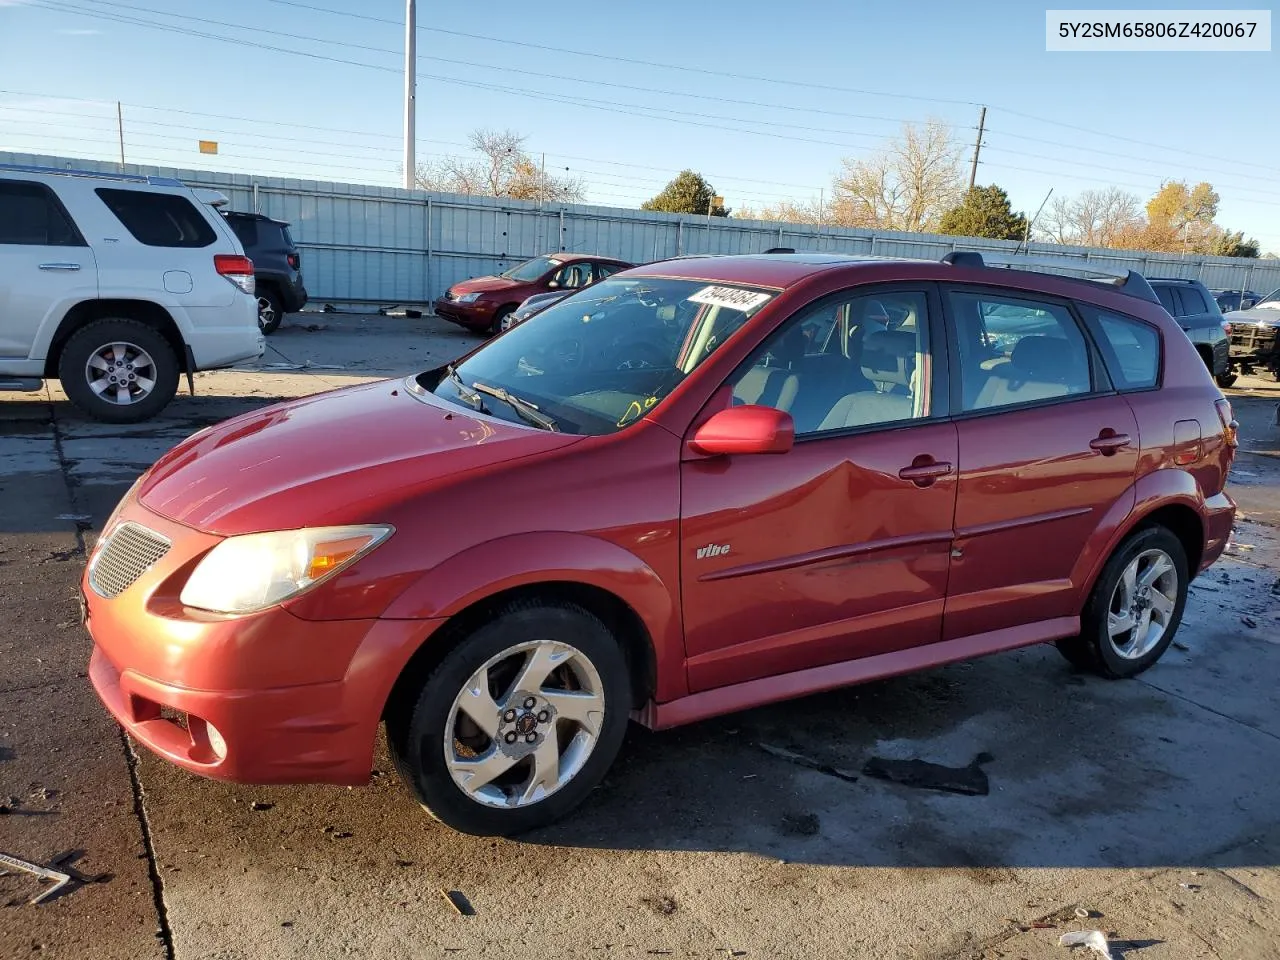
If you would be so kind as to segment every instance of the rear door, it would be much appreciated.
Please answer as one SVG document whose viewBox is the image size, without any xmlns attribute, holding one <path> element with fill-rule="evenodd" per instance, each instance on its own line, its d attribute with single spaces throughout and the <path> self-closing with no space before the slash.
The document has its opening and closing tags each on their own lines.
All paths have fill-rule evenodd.
<svg viewBox="0 0 1280 960">
<path fill-rule="evenodd" d="M 36 181 L 0 179 L 0 359 L 28 360 L 38 342 L 46 342 L 68 309 L 75 303 L 97 297 L 97 273 L 95 256 L 56 193 L 45 183 Z M 37 370 L 22 370 L 29 375 L 40 375 Z"/>
<path fill-rule="evenodd" d="M 946 640 L 1075 615 L 1078 584 L 1071 581 L 1076 562 L 1104 516 L 1117 503 L 1131 506 L 1139 446 L 1136 419 L 1128 404 L 1113 389 L 1093 343 L 1072 303 L 1051 297 L 990 288 L 956 286 L 944 292 L 952 334 L 952 397 L 959 434 L 959 483 L 955 522 L 956 533 L 944 627 Z"/>
<path fill-rule="evenodd" d="M 689 685 L 694 691 L 888 652 L 940 640 L 955 503 L 956 427 L 946 419 L 945 369 L 932 361 L 934 347 L 943 343 L 933 289 L 926 286 L 889 288 L 868 296 L 864 288 L 824 299 L 790 318 L 762 344 L 725 385 L 735 402 L 768 405 L 797 414 L 795 446 L 786 454 L 707 457 L 688 452 L 682 466 L 681 574 Z M 829 337 L 836 319 L 853 329 L 853 336 Z M 892 330 L 880 323 L 887 310 L 900 321 Z M 837 345 L 834 354 L 819 350 L 822 343 Z"/>
</svg>

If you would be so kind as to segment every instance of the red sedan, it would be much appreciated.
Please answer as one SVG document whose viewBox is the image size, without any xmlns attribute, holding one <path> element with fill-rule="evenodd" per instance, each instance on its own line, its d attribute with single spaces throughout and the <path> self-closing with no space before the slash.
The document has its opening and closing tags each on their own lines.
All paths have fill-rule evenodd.
<svg viewBox="0 0 1280 960">
<path fill-rule="evenodd" d="M 408 787 L 432 814 L 462 831 L 507 835 L 549 822 L 582 802 L 615 759 L 629 718 L 658 729 L 830 688 L 1037 643 L 1054 642 L 1070 662 L 1116 679 L 1150 669 L 1175 637 L 1191 580 L 1223 553 L 1236 509 L 1224 490 L 1237 439 L 1231 411 L 1191 344 L 1137 274 L 1117 286 L 987 266 L 972 253 L 943 261 L 866 261 L 818 255 L 676 259 L 630 270 L 576 293 L 451 366 L 268 407 L 195 434 L 148 469 L 108 521 L 83 580 L 93 651 L 90 677 L 106 706 L 137 741 L 195 774 L 247 782 L 366 782 L 380 723 Z"/>
<path fill-rule="evenodd" d="M 476 332 L 494 334 L 505 328 L 503 322 L 527 297 L 550 292 L 569 291 L 584 288 L 633 265 L 622 261 L 605 257 L 560 253 L 529 260 L 499 275 L 469 279 L 453 285 L 432 305 L 436 315 Z"/>
</svg>

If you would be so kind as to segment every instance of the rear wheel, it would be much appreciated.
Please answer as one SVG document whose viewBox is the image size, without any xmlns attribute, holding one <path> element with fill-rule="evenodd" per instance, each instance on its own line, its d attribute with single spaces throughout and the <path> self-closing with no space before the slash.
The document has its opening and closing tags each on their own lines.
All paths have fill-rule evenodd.
<svg viewBox="0 0 1280 960">
<path fill-rule="evenodd" d="M 267 288 L 259 291 L 257 296 L 258 322 L 260 329 L 264 334 L 269 335 L 278 328 L 283 318 L 284 312 L 278 296 L 273 290 Z"/>
<path fill-rule="evenodd" d="M 1149 527 L 1136 532 L 1120 545 L 1105 566 L 1082 613 L 1080 635 L 1058 641 L 1058 648 L 1071 663 L 1109 678 L 1123 678 L 1138 675 L 1158 661 L 1172 641 L 1182 617 L 1189 581 L 1187 559 L 1181 541 L 1165 527 Z"/>
<path fill-rule="evenodd" d="M 166 406 L 176 393 L 180 371 L 177 357 L 167 339 L 153 327 L 135 320 L 119 318 L 95 321 L 78 330 L 63 346 L 58 363 L 58 376 L 69 399 L 89 416 L 106 422 L 129 423 L 149 419 Z"/>
<path fill-rule="evenodd" d="M 627 724 L 630 702 L 626 661 L 616 639 L 599 619 L 579 606 L 522 601 L 507 606 L 455 646 L 419 688 L 411 709 L 393 710 L 388 721 L 388 741 L 398 770 L 422 806 L 436 818 L 459 831 L 482 835 L 510 835 L 548 824 L 575 808 L 603 777 L 620 747 Z"/>
</svg>

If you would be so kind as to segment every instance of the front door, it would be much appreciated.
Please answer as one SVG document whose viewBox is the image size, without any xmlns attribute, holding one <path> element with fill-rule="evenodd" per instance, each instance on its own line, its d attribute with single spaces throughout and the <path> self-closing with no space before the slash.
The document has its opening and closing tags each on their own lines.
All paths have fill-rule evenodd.
<svg viewBox="0 0 1280 960">
<path fill-rule="evenodd" d="M 956 492 L 957 430 L 946 418 L 945 365 L 933 362 L 930 344 L 942 344 L 933 294 L 925 287 L 841 294 L 818 302 L 784 322 L 729 380 L 734 402 L 765 404 L 793 413 L 798 440 L 787 454 L 704 457 L 690 452 L 682 466 L 682 598 L 690 689 L 695 691 L 891 651 L 940 640 Z"/>
<path fill-rule="evenodd" d="M 1038 295 L 955 288 L 945 297 L 958 340 L 952 379 L 960 448 L 955 554 L 952 564 L 944 635 L 947 640 L 1076 615 L 1079 584 L 1072 582 L 1072 571 L 1103 516 L 1132 493 L 1139 448 L 1137 420 L 1125 399 L 1114 392 L 1071 304 Z"/>
<path fill-rule="evenodd" d="M 28 359 L 42 326 L 56 325 L 70 304 L 97 297 L 97 274 L 94 256 L 51 189 L 44 184 L 32 181 L 0 180 L 0 358 Z"/>
</svg>

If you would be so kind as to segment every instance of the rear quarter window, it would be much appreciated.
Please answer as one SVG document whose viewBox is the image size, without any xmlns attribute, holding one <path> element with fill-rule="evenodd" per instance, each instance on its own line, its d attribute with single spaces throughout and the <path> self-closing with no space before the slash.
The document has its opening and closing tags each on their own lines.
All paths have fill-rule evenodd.
<svg viewBox="0 0 1280 960">
<path fill-rule="evenodd" d="M 1142 321 L 1099 310 L 1093 312 L 1091 319 L 1095 338 L 1102 352 L 1104 361 L 1114 385 L 1121 391 L 1148 389 L 1157 386 L 1161 365 L 1161 345 L 1158 331 Z"/>
<path fill-rule="evenodd" d="M 214 244 L 217 234 L 190 200 L 180 195 L 105 188 L 100 188 L 95 191 L 99 197 L 136 240 L 146 246 L 177 248 L 200 248 Z"/>
</svg>

